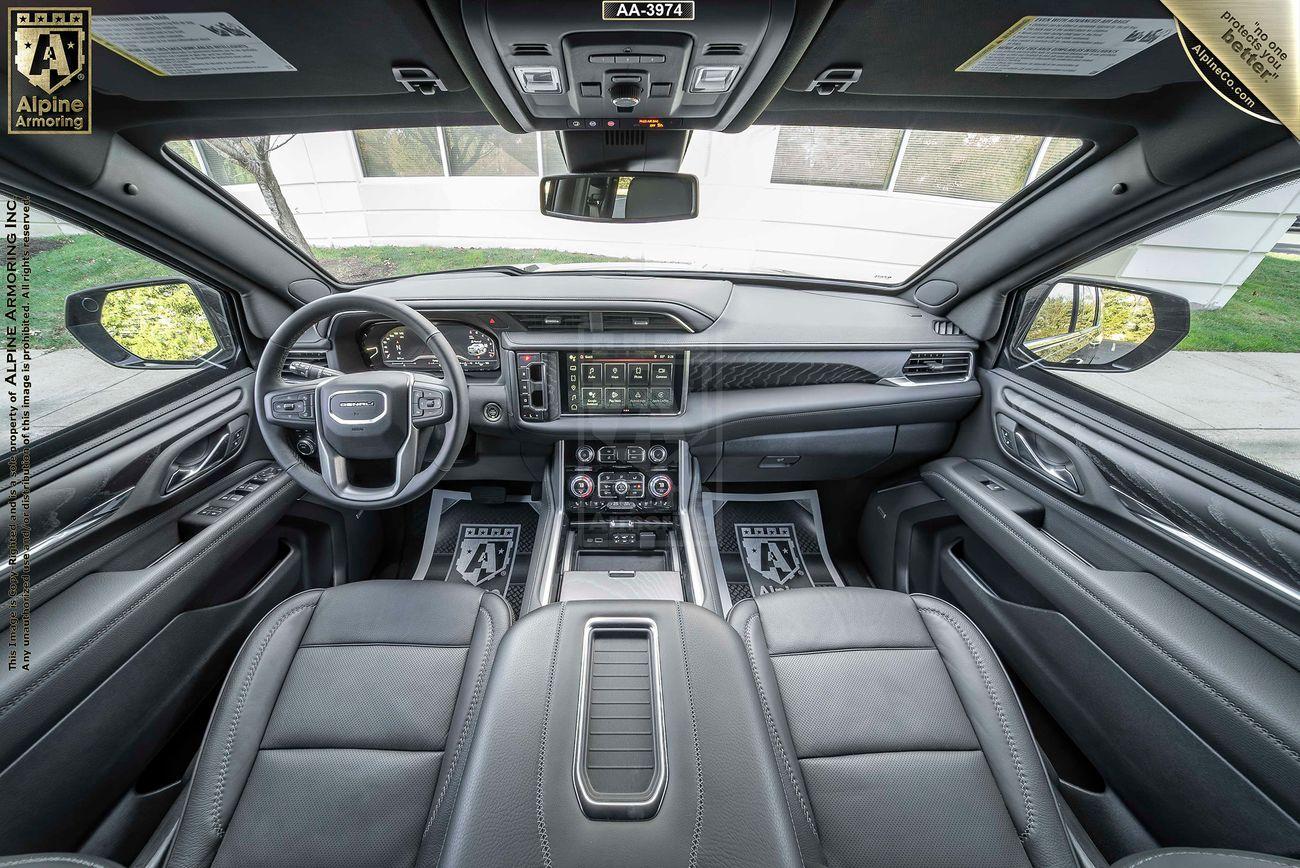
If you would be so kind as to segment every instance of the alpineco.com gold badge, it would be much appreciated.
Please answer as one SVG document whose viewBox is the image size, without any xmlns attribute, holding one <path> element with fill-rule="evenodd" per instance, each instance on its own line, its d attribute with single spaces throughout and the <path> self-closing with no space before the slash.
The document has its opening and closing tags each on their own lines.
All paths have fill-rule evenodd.
<svg viewBox="0 0 1300 868">
<path fill-rule="evenodd" d="M 8 133 L 13 134 L 83 134 L 91 132 L 90 44 L 91 8 L 20 8 L 8 9 L 8 30 L 11 62 L 8 79 Z"/>
</svg>

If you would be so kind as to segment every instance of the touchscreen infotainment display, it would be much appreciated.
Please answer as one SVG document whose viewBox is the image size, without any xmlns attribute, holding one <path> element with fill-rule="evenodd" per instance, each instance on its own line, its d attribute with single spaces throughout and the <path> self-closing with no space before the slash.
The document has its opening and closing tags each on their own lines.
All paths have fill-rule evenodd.
<svg viewBox="0 0 1300 868">
<path fill-rule="evenodd" d="M 571 351 L 563 353 L 564 365 L 564 407 L 567 414 L 675 414 L 681 412 L 685 372 L 682 352 L 609 350 L 605 351 Z"/>
</svg>

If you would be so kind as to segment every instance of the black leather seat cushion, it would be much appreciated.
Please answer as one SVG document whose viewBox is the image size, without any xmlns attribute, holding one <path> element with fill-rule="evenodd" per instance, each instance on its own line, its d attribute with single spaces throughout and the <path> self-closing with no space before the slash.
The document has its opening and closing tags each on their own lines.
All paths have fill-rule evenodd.
<svg viewBox="0 0 1300 868">
<path fill-rule="evenodd" d="M 936 598 L 859 588 L 793 590 L 740 603 L 728 615 L 748 652 L 805 862 L 847 866 L 1003 868 L 1077 865 L 1038 750 L 1006 674 L 986 640 L 962 613 Z"/>
<path fill-rule="evenodd" d="M 435 865 L 439 857 L 448 817 L 459 786 L 485 685 L 500 640 L 511 622 L 511 612 L 502 598 L 456 582 L 370 581 L 295 595 L 268 614 L 245 642 L 227 678 L 206 735 L 176 839 L 166 863 L 169 868 L 202 866 L 348 868 Z"/>
</svg>

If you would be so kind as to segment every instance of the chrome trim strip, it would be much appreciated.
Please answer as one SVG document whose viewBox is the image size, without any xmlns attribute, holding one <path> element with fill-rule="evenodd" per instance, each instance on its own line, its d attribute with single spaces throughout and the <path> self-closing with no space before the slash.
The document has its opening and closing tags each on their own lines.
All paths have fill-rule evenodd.
<svg viewBox="0 0 1300 868">
<path fill-rule="evenodd" d="M 696 550 L 696 538 L 690 515 L 690 504 L 697 495 L 694 483 L 693 460 L 686 440 L 678 440 L 678 519 L 682 544 L 686 557 L 686 565 L 690 581 L 692 600 L 696 605 L 706 606 L 706 593 L 703 583 L 703 578 Z"/>
<path fill-rule="evenodd" d="M 1153 509 L 1112 485 L 1111 488 L 1133 515 L 1161 533 L 1192 548 L 1223 566 L 1241 575 L 1267 591 L 1280 595 L 1292 604 L 1300 604 L 1300 590 L 1266 573 L 1179 527 Z"/>
<path fill-rule="evenodd" d="M 583 653 L 579 685 L 573 775 L 575 789 L 585 814 L 592 819 L 613 819 L 642 820 L 651 818 L 657 813 L 666 788 L 668 774 L 659 644 L 657 626 L 653 619 L 641 617 L 598 617 L 589 618 L 584 624 Z M 652 715 L 655 727 L 654 742 L 656 769 L 646 796 L 637 800 L 602 800 L 588 788 L 582 771 L 587 743 L 588 687 L 593 634 L 597 629 L 628 629 L 642 629 L 648 632 L 651 646 Z M 609 809 L 615 809 L 626 816 L 618 817 Z"/>
<path fill-rule="evenodd" d="M 567 515 L 564 496 L 564 461 L 566 441 L 560 440 L 556 444 L 552 461 L 548 468 L 549 482 L 546 493 L 551 499 L 551 525 L 546 534 L 546 541 L 541 562 L 541 573 L 538 577 L 536 599 L 536 608 L 555 602 L 559 552 Z"/>
<path fill-rule="evenodd" d="M 167 481 L 163 486 L 161 492 L 164 496 L 172 494 L 194 481 L 200 476 L 223 463 L 233 455 L 225 453 L 231 435 L 227 430 L 203 457 L 195 464 L 183 467 L 174 467 Z"/>
<path fill-rule="evenodd" d="M 89 531 L 111 518 L 128 499 L 136 488 L 132 486 L 114 495 L 83 513 L 67 525 L 33 544 L 28 549 L 17 552 L 13 558 L 0 575 L 8 575 L 20 571 L 23 561 L 33 561 L 47 552 Z"/>
</svg>

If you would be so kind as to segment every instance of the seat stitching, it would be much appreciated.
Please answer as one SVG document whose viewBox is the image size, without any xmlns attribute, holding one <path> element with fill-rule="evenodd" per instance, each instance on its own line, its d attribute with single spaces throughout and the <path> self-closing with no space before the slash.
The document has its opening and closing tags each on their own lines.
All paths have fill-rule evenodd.
<svg viewBox="0 0 1300 868">
<path fill-rule="evenodd" d="M 1102 608 L 1127 628 L 1146 644 L 1183 672 L 1198 685 L 1285 753 L 1294 761 L 1300 763 L 1300 754 L 1291 748 L 1239 706 L 1221 693 L 1125 617 L 1083 584 L 1071 576 L 1046 555 L 1039 551 L 1035 545 L 964 491 L 936 474 L 930 473 L 922 476 L 938 479 L 990 518 L 993 522 L 1016 538 L 1032 553 L 1053 571 Z"/>
<path fill-rule="evenodd" d="M 539 841 L 544 868 L 551 868 L 552 862 L 551 849 L 544 816 L 544 780 L 547 737 L 549 725 L 549 718 L 558 651 L 567 604 L 561 602 L 554 638 L 547 683 L 544 708 L 544 716 L 541 730 L 536 785 L 536 794 L 535 798 Z"/>
<path fill-rule="evenodd" d="M 73 660 L 134 611 L 169 585 L 192 565 L 205 556 L 227 537 L 270 505 L 275 499 L 269 499 L 239 520 L 165 578 L 156 584 L 129 606 L 87 638 L 22 691 L 0 706 L 0 718 L 12 708 Z"/>
<path fill-rule="evenodd" d="M 223 749 L 222 761 L 213 794 L 213 805 L 210 812 L 213 832 L 218 837 L 224 836 L 225 829 L 221 821 L 221 811 L 226 780 L 232 756 L 235 737 L 241 719 L 244 706 L 256 672 L 271 640 L 282 624 L 290 617 L 298 612 L 316 607 L 319 594 L 317 600 L 297 606 L 284 612 L 271 626 L 261 640 L 253 657 L 240 689 Z"/>
<path fill-rule="evenodd" d="M 931 646 L 863 646 L 861 647 L 840 647 L 791 651 L 773 652 L 769 651 L 768 656 L 772 658 L 798 656 L 804 656 L 833 653 L 845 653 L 875 651 L 886 651 L 890 652 L 903 651 L 925 651 L 932 652 L 937 650 Z"/>
<path fill-rule="evenodd" d="M 440 792 L 425 827 L 424 833 L 427 834 L 433 823 L 442 800 L 446 793 L 458 762 L 458 758 L 463 747 L 467 732 L 476 713 L 488 657 L 491 651 L 494 632 L 493 618 L 481 605 L 478 611 L 487 617 L 487 633 L 483 653 L 476 673 L 476 677 L 467 711 L 449 767 Z"/>
<path fill-rule="evenodd" d="M 1290 866 L 1296 864 L 1292 862 L 1283 862 L 1261 856 L 1246 854 L 1224 853 L 1211 853 L 1216 859 L 1233 859 L 1271 865 Z M 1204 855 L 1203 851 L 1189 850 L 1165 850 L 1146 857 L 1131 865 L 1130 868 L 1134 868 L 1169 856 Z"/>
<path fill-rule="evenodd" d="M 676 605 L 676 611 L 681 641 L 682 655 L 690 714 L 695 766 L 698 791 L 696 817 L 692 835 L 689 866 L 693 868 L 698 865 L 698 856 L 702 834 L 704 801 L 705 797 L 704 782 L 701 760 L 701 750 L 697 726 L 696 711 L 693 698 L 693 685 L 691 677 L 686 642 L 682 605 L 679 601 Z"/>
<path fill-rule="evenodd" d="M 754 620 L 759 618 L 761 613 L 756 612 L 745 621 L 745 643 L 753 678 L 758 691 L 764 712 L 769 734 L 785 767 L 789 780 L 799 799 L 802 810 L 815 837 L 820 837 L 811 813 L 789 759 L 767 699 L 757 668 L 753 643 L 752 625 Z"/>
<path fill-rule="evenodd" d="M 1005 709 L 989 675 L 983 659 L 968 634 L 958 621 L 948 614 L 938 609 L 918 605 L 917 610 L 935 614 L 950 624 L 961 637 L 979 672 L 987 694 L 994 706 L 1003 735 L 1010 751 L 1026 810 L 1025 830 L 1017 836 L 1024 843 L 1032 836 L 1035 824 L 1035 813 L 1027 779 L 1018 749 L 1010 729 Z"/>
</svg>

